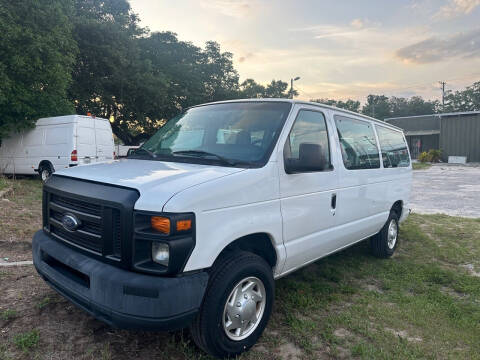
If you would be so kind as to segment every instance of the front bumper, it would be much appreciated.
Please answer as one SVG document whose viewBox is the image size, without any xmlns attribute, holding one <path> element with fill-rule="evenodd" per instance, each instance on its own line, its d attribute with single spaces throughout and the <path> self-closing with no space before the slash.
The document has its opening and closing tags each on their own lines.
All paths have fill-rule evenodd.
<svg viewBox="0 0 480 360">
<path fill-rule="evenodd" d="M 34 264 L 38 272 L 53 289 L 98 319 L 114 327 L 130 329 L 155 330 L 173 330 L 185 327 L 192 321 L 199 310 L 208 281 L 208 273 L 202 272 L 176 277 L 164 277 L 154 276 L 127 271 L 86 256 L 52 239 L 41 230 L 34 235 L 32 243 Z"/>
</svg>

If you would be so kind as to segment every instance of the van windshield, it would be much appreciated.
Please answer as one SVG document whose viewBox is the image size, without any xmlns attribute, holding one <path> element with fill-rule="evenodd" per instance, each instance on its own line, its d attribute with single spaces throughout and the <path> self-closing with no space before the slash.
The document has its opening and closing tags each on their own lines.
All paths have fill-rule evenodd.
<svg viewBox="0 0 480 360">
<path fill-rule="evenodd" d="M 180 115 L 170 120 L 162 127 L 140 148 L 135 151 L 129 158 L 147 158 L 165 161 L 174 161 L 211 164 L 224 166 L 257 167 L 265 165 L 270 155 L 291 108 L 291 104 L 287 102 L 232 102 L 208 105 L 192 108 Z"/>
</svg>

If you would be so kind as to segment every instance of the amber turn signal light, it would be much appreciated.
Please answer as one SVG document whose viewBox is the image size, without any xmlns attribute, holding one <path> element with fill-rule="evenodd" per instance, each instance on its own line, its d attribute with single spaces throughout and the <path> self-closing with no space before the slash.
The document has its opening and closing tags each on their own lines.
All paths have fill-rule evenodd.
<svg viewBox="0 0 480 360">
<path fill-rule="evenodd" d="M 179 231 L 187 231 L 191 229 L 192 225 L 192 221 L 190 220 L 178 220 L 176 224 L 176 230 Z"/>
<path fill-rule="evenodd" d="M 167 218 L 159 216 L 152 216 L 151 219 L 151 227 L 157 231 L 167 235 L 170 234 L 170 220 Z"/>
</svg>

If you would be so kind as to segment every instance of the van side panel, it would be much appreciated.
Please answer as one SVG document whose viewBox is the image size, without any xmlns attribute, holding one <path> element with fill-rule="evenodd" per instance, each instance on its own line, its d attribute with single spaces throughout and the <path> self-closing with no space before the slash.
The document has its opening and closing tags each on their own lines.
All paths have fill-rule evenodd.
<svg viewBox="0 0 480 360">
<path fill-rule="evenodd" d="M 38 125 L 33 129 L 3 140 L 2 148 L 3 148 L 0 158 L 0 169 L 7 173 L 12 173 L 30 175 L 34 174 L 38 168 L 41 161 L 49 161 L 55 170 L 66 167 L 68 167 L 69 163 L 71 150 L 73 146 L 73 122 L 63 122 L 59 124 Z"/>
<path fill-rule="evenodd" d="M 78 164 L 87 164 L 92 163 L 96 161 L 96 154 L 95 131 L 95 124 L 93 118 L 83 117 L 77 117 L 76 128 L 76 147 L 78 160 Z"/>
<path fill-rule="evenodd" d="M 282 237 L 282 219 L 280 211 L 279 190 L 277 167 L 276 162 L 269 162 L 264 168 L 242 171 L 190 187 L 174 195 L 163 207 L 163 212 L 194 212 L 196 219 L 196 245 L 187 263 L 184 271 L 190 271 L 210 267 L 223 249 L 232 242 L 244 236 L 254 233 L 267 233 L 277 254 L 277 265 L 275 269 L 275 274 L 281 273 L 285 259 L 285 250 Z M 215 197 L 210 196 L 214 193 Z"/>
<path fill-rule="evenodd" d="M 8 174 L 17 173 L 16 168 L 16 157 L 21 156 L 22 146 L 23 134 L 12 134 L 10 137 L 2 139 L 2 143 L 0 147 L 0 171 Z"/>
<path fill-rule="evenodd" d="M 45 140 L 43 148 L 43 152 L 40 157 L 35 158 L 36 168 L 42 160 L 47 160 L 51 162 L 55 170 L 58 170 L 62 168 L 68 167 L 70 159 L 70 155 L 73 148 L 73 144 L 74 124 L 73 123 L 48 126 L 43 126 L 45 129 Z"/>
<path fill-rule="evenodd" d="M 109 122 L 102 119 L 95 119 L 95 131 L 96 149 L 97 161 L 113 160 L 114 145 L 112 133 L 111 126 Z"/>
<path fill-rule="evenodd" d="M 333 160 L 332 146 L 334 141 L 333 135 L 334 129 L 329 119 L 329 111 L 322 110 L 306 105 L 297 105 L 291 114 L 297 119 L 290 119 L 285 126 L 285 131 L 279 139 L 277 155 L 279 159 L 278 166 L 280 189 L 281 209 L 283 224 L 283 235 L 287 256 L 284 271 L 290 271 L 316 258 L 320 257 L 330 248 L 336 244 L 337 233 L 331 230 L 335 225 L 335 211 L 332 207 L 332 199 L 335 195 L 338 184 L 338 173 L 335 168 L 311 172 L 301 172 L 293 174 L 287 174 L 285 168 L 283 150 L 290 133 L 302 111 L 311 111 L 322 114 L 326 123 L 328 144 L 322 145 L 327 152 L 330 147 L 330 156 Z M 295 140 L 303 142 L 316 141 L 310 136 L 311 132 L 300 134 L 300 139 Z"/>
</svg>

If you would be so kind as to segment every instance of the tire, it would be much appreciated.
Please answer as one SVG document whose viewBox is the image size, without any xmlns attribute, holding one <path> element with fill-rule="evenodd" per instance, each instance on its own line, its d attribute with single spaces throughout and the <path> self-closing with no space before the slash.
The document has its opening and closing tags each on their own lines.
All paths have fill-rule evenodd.
<svg viewBox="0 0 480 360">
<path fill-rule="evenodd" d="M 399 218 L 398 214 L 392 210 L 387 221 L 379 233 L 371 237 L 370 243 L 372 252 L 376 257 L 383 258 L 388 258 L 392 256 L 396 249 L 398 244 L 399 224 L 398 222 Z"/>
<path fill-rule="evenodd" d="M 228 253 L 217 260 L 211 270 L 209 282 L 200 311 L 190 328 L 193 339 L 198 347 L 211 355 L 222 358 L 235 356 L 251 348 L 257 341 L 263 332 L 271 315 L 274 298 L 274 282 L 272 269 L 263 258 L 251 253 L 240 251 Z M 258 319 L 252 321 L 254 312 Z M 262 301 L 258 295 L 263 293 Z M 238 291 L 234 292 L 237 287 Z"/>
<path fill-rule="evenodd" d="M 39 169 L 39 174 L 42 181 L 43 182 L 45 183 L 52 174 L 53 173 L 53 169 L 51 165 L 47 163 L 47 164 L 42 165 Z"/>
</svg>

